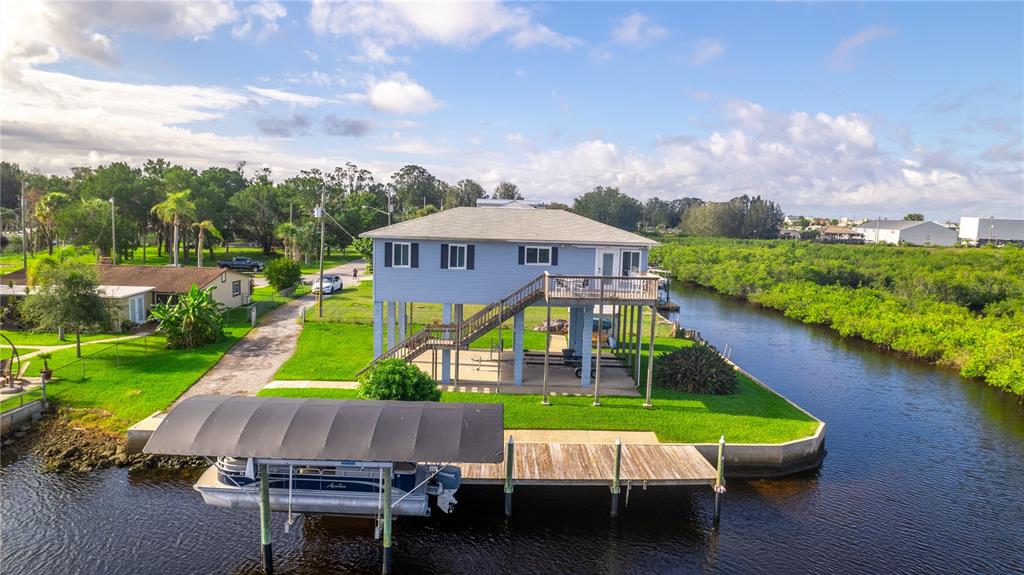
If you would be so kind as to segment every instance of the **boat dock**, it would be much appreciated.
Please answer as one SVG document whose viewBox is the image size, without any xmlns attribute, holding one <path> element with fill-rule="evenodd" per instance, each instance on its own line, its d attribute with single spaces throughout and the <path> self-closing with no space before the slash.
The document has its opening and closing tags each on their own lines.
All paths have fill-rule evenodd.
<svg viewBox="0 0 1024 575">
<path fill-rule="evenodd" d="M 574 443 L 517 443 L 514 448 L 512 479 L 516 485 L 575 486 L 600 485 L 611 485 L 615 479 L 616 444 Z M 718 472 L 693 446 L 662 444 L 622 444 L 619 481 L 655 485 L 692 486 L 715 485 Z M 461 464 L 463 484 L 503 485 L 506 481 L 507 462 L 487 464 Z"/>
</svg>

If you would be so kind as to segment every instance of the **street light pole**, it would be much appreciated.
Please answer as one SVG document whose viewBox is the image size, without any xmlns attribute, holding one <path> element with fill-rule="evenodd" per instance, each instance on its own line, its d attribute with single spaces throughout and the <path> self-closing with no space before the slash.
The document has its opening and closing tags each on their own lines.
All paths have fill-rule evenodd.
<svg viewBox="0 0 1024 575">
<path fill-rule="evenodd" d="M 117 265 L 116 227 L 115 220 L 115 201 L 114 197 L 110 197 L 109 200 L 111 207 L 111 222 L 112 246 L 111 251 L 112 261 L 114 265 Z"/>
<path fill-rule="evenodd" d="M 392 222 L 392 211 L 390 201 L 390 197 L 389 199 L 388 211 L 385 211 L 370 205 L 363 205 L 362 208 L 370 209 L 382 214 L 386 215 L 388 219 L 388 226 L 390 226 Z"/>
<path fill-rule="evenodd" d="M 324 235 L 326 214 L 325 209 L 325 195 L 326 189 L 324 185 L 321 188 L 321 199 L 319 208 L 320 228 L 320 243 L 319 266 L 319 282 L 317 295 L 318 309 L 318 317 L 323 318 L 323 299 L 324 251 Z"/>
<path fill-rule="evenodd" d="M 23 269 L 27 272 L 27 237 L 25 211 L 26 209 L 25 186 L 24 180 L 22 178 L 21 185 L 21 208 L 22 238 L 23 264 Z"/>
</svg>

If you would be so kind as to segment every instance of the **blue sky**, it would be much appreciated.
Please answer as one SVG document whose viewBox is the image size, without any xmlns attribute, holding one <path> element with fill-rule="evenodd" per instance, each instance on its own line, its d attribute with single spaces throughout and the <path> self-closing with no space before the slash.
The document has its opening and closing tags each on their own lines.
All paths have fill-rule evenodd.
<svg viewBox="0 0 1024 575">
<path fill-rule="evenodd" d="M 863 217 L 919 211 L 938 221 L 963 215 L 1024 215 L 1024 153 L 1022 149 L 1024 50 L 1022 3 L 487 3 L 440 4 L 221 2 L 197 3 L 4 3 L 2 147 L 4 158 L 48 172 L 65 173 L 71 166 L 162 157 L 199 168 L 245 161 L 286 177 L 304 168 L 328 169 L 352 160 L 383 178 L 406 163 L 418 163 L 449 182 L 472 177 L 490 189 L 502 179 L 514 180 L 529 197 L 566 201 L 598 185 L 615 185 L 638 197 L 727 199 L 741 193 L 767 195 L 792 213 Z"/>
</svg>

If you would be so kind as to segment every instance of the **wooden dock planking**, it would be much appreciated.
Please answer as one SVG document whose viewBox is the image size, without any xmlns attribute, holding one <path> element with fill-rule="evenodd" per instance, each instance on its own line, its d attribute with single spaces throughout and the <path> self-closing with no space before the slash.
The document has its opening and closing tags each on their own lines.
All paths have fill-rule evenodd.
<svg viewBox="0 0 1024 575">
<path fill-rule="evenodd" d="M 614 473 L 614 444 L 543 443 L 517 443 L 515 447 L 513 478 L 515 485 L 606 485 L 611 483 Z M 622 481 L 645 482 L 649 485 L 714 485 L 717 472 L 692 445 L 623 444 L 620 476 Z M 505 462 L 492 464 L 460 464 L 463 482 L 467 484 L 503 484 L 505 476 Z"/>
</svg>

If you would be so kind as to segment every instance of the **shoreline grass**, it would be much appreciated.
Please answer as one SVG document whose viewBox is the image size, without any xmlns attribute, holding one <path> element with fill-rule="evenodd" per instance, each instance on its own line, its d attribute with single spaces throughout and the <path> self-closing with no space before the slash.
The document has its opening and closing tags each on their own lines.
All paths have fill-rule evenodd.
<svg viewBox="0 0 1024 575">
<path fill-rule="evenodd" d="M 639 398 L 619 397 L 603 397 L 601 407 L 594 407 L 590 396 L 555 396 L 550 398 L 551 406 L 540 406 L 540 395 L 517 395 L 458 392 L 442 392 L 442 402 L 503 403 L 505 429 L 653 431 L 660 441 L 668 443 L 714 443 L 724 434 L 731 443 L 780 443 L 812 436 L 818 426 L 818 421 L 796 409 L 783 398 L 740 374 L 738 393 L 722 396 L 683 393 L 655 388 L 653 392 L 653 409 L 644 409 Z M 260 397 L 298 397 L 336 399 L 357 399 L 357 390 L 313 388 L 273 388 L 260 391 Z"/>
</svg>

